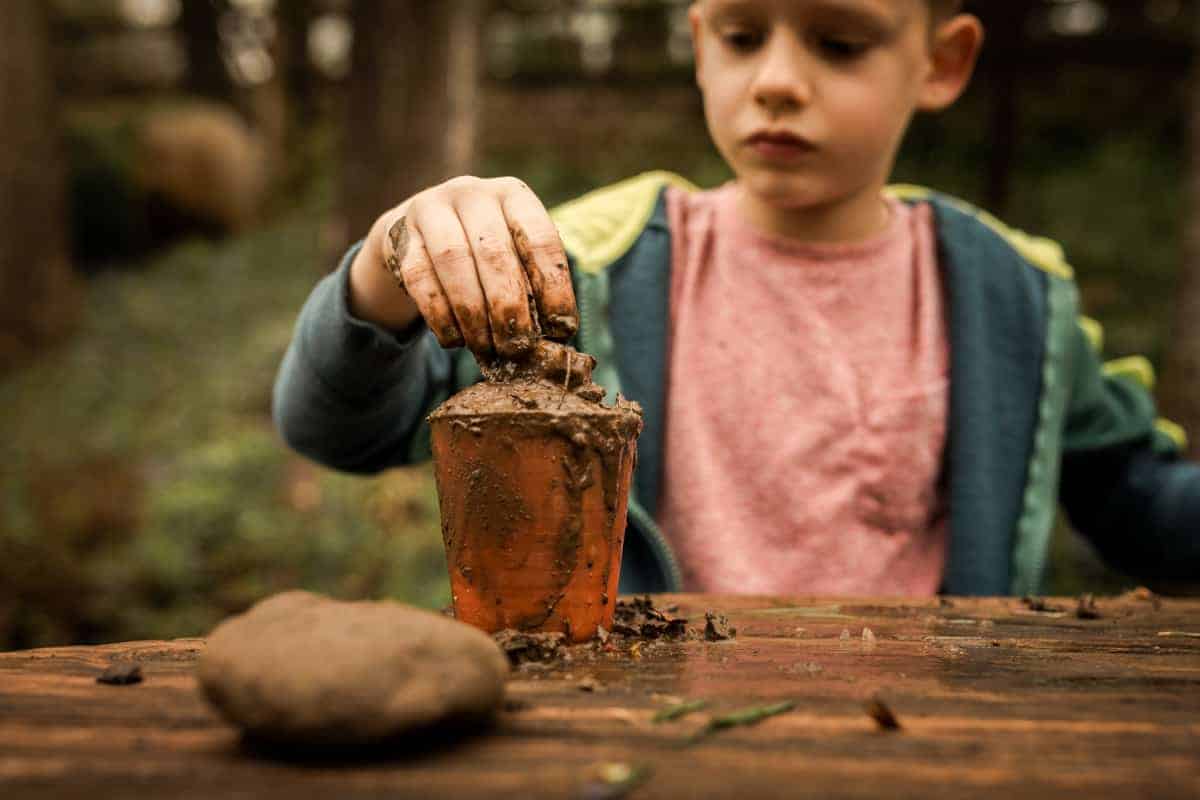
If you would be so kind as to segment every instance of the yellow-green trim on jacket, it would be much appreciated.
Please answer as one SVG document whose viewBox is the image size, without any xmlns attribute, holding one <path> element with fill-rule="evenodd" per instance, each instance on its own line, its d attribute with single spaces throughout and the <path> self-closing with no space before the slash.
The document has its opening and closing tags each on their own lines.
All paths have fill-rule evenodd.
<svg viewBox="0 0 1200 800">
<path fill-rule="evenodd" d="M 586 194 L 551 210 L 551 217 L 557 227 L 564 247 L 574 257 L 576 269 L 593 275 L 616 261 L 625 254 L 644 230 L 654 210 L 663 187 L 669 185 L 688 191 L 696 191 L 697 187 L 682 177 L 666 171 L 654 171 L 644 173 Z"/>
</svg>

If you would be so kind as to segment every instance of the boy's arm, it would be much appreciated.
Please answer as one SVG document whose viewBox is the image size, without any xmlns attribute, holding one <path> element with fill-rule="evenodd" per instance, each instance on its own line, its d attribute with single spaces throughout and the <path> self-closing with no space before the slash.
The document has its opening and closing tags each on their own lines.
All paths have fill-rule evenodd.
<svg viewBox="0 0 1200 800">
<path fill-rule="evenodd" d="M 353 317 L 348 307 L 349 269 L 361 245 L 352 248 L 336 271 L 319 282 L 304 305 L 273 389 L 273 413 L 276 425 L 286 442 L 299 452 L 323 464 L 344 471 L 366 473 L 427 458 L 424 417 L 457 388 L 456 377 L 464 351 L 449 351 L 440 347 L 420 318 L 399 334 Z"/>
<path fill-rule="evenodd" d="M 1071 344 L 1073 359 L 1071 398 L 1064 434 L 1064 452 L 1060 497 L 1073 526 L 1092 541 L 1106 561 L 1115 568 L 1144 580 L 1200 581 L 1200 466 L 1180 459 L 1177 444 L 1157 427 L 1154 403 L 1146 387 L 1131 375 L 1105 369 L 1082 327 L 1075 326 Z"/>
</svg>

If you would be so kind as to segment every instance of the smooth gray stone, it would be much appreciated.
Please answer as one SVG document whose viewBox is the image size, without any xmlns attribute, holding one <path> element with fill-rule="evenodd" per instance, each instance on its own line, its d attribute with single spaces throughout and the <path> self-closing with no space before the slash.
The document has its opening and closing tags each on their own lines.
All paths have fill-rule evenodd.
<svg viewBox="0 0 1200 800">
<path fill-rule="evenodd" d="M 255 739 L 282 744 L 335 745 L 370 744 L 442 723 L 488 717 L 502 704 L 509 662 L 488 634 L 443 615 L 390 602 L 342 602 L 294 590 L 269 598 L 214 628 L 199 662 L 196 674 L 205 695 L 225 717 Z"/>
</svg>

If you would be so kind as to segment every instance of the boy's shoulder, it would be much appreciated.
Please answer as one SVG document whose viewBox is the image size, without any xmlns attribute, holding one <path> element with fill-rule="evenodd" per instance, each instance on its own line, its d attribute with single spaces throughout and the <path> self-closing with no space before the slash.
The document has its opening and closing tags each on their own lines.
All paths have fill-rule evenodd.
<svg viewBox="0 0 1200 800">
<path fill-rule="evenodd" d="M 591 274 L 601 272 L 627 252 L 650 224 L 664 188 L 673 187 L 688 192 L 699 191 L 699 187 L 679 175 L 666 171 L 650 171 L 598 189 L 550 210 L 551 216 L 558 229 L 565 249 L 571 254 L 577 270 Z M 1057 279 L 1072 282 L 1074 275 L 1060 244 L 1048 238 L 1030 235 L 1007 225 L 990 213 L 958 198 L 926 187 L 908 184 L 887 186 L 887 194 L 907 202 L 930 202 L 938 211 L 939 237 L 945 240 L 950 228 L 967 236 L 997 239 L 1012 249 L 1029 265 Z"/>
<path fill-rule="evenodd" d="M 909 184 L 895 184 L 884 190 L 890 195 L 907 202 L 930 202 L 942 212 L 938 216 L 940 225 L 971 226 L 976 233 L 996 236 L 1020 255 L 1022 259 L 1034 267 L 1056 278 L 1068 281 L 1074 280 L 1074 271 L 1066 259 L 1062 246 L 1050 238 L 1032 235 L 1009 226 L 990 213 L 959 198 L 926 187 Z"/>
</svg>

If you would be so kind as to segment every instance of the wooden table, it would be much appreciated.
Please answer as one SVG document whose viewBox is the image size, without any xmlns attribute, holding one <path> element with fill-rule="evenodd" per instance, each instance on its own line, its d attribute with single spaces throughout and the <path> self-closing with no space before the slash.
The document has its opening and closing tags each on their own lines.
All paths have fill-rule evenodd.
<svg viewBox="0 0 1200 800">
<path fill-rule="evenodd" d="M 734 641 L 644 644 L 540 669 L 513 672 L 509 706 L 490 733 L 377 761 L 305 763 L 272 760 L 247 749 L 197 694 L 191 672 L 204 641 L 195 639 L 47 649 L 0 654 L 0 797 L 111 798 L 136 797 L 617 797 L 619 787 L 594 780 L 603 763 L 626 764 L 647 778 L 625 796 L 636 798 L 963 797 L 1200 797 L 1200 603 L 1133 596 L 1098 600 L 1099 619 L 1077 619 L 1074 600 L 1047 600 L 1057 610 L 1034 612 L 1017 599 L 921 601 L 681 596 L 654 597 L 659 608 L 673 604 L 702 628 L 706 608 L 726 614 L 738 631 Z M 792 699 L 796 708 L 752 726 L 725 729 L 691 744 L 688 739 L 714 714 Z M 129 686 L 98 685 L 96 677 L 115 658 L 133 658 L 142 664 L 145 682 Z M 709 698 L 710 710 L 658 725 L 650 720 L 674 699 Z M 900 731 L 881 731 L 862 703 L 877 691 L 899 719 Z"/>
</svg>

